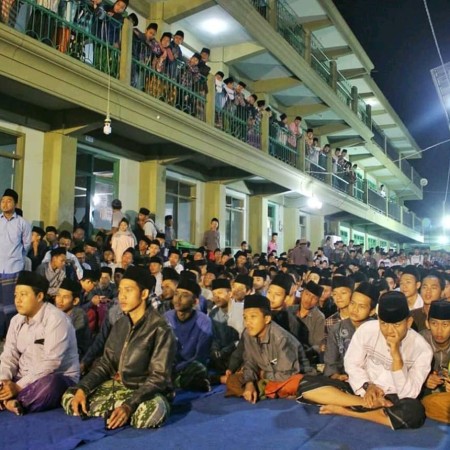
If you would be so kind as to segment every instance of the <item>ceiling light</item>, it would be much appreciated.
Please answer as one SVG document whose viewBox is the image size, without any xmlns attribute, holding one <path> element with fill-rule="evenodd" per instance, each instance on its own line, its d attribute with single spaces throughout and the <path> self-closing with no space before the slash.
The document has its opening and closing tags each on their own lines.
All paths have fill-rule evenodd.
<svg viewBox="0 0 450 450">
<path fill-rule="evenodd" d="M 228 24 L 223 20 L 215 18 L 210 18 L 212 19 L 205 20 L 202 25 L 203 30 L 206 31 L 211 34 L 219 34 L 223 32 L 228 28 Z"/>
</svg>

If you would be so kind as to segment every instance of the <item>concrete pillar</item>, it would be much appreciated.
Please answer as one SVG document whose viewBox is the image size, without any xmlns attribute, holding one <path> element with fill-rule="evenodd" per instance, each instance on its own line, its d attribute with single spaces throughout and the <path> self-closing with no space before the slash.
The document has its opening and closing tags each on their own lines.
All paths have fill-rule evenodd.
<svg viewBox="0 0 450 450">
<path fill-rule="evenodd" d="M 206 104 L 205 109 L 206 119 L 206 123 L 212 126 L 216 125 L 215 124 L 215 97 L 216 93 L 215 84 L 215 77 L 213 74 L 209 74 L 208 79 L 207 77 L 208 92 L 206 96 Z"/>
<path fill-rule="evenodd" d="M 339 236 L 340 234 L 340 221 L 336 220 L 330 220 L 328 223 L 329 227 L 328 231 L 327 229 L 329 235 L 335 235 Z"/>
<path fill-rule="evenodd" d="M 203 231 L 210 229 L 210 223 L 212 218 L 217 218 L 219 221 L 219 229 L 221 237 L 221 248 L 225 246 L 226 220 L 226 186 L 218 182 L 207 182 L 204 187 L 204 200 L 203 204 L 204 208 L 203 223 Z M 204 234 L 200 231 L 200 239 Z"/>
<path fill-rule="evenodd" d="M 311 45 L 311 30 L 307 28 L 305 28 L 304 41 L 305 49 L 304 58 L 308 65 L 311 65 L 311 52 L 312 54 Z"/>
<path fill-rule="evenodd" d="M 43 169 L 41 215 L 41 219 L 45 225 L 54 225 L 60 230 L 67 230 L 72 231 L 73 227 L 74 209 L 74 200 L 76 169 L 77 143 L 76 139 L 59 133 L 49 132 L 44 135 L 44 146 Z"/>
<path fill-rule="evenodd" d="M 356 115 L 358 111 L 358 90 L 356 86 L 352 86 L 351 92 L 352 100 L 352 110 Z"/>
<path fill-rule="evenodd" d="M 333 175 L 332 177 L 333 169 L 333 160 L 331 151 L 333 151 L 330 148 L 330 152 L 328 155 L 326 162 L 326 171 L 325 180 L 328 185 L 332 186 L 332 181 Z"/>
<path fill-rule="evenodd" d="M 330 63 L 330 67 L 331 75 L 330 84 L 331 88 L 335 91 L 337 90 L 337 83 L 338 75 L 337 64 L 336 60 L 331 60 Z"/>
<path fill-rule="evenodd" d="M 297 140 L 297 169 L 302 172 L 306 171 L 305 170 L 305 137 L 304 133 L 303 133 L 300 139 Z"/>
<path fill-rule="evenodd" d="M 131 82 L 131 76 L 132 54 L 132 43 L 133 29 L 131 20 L 125 19 L 123 25 L 121 33 L 120 54 L 119 77 L 120 81 L 129 86 Z"/>
<path fill-rule="evenodd" d="M 277 4 L 278 0 L 268 0 L 268 16 L 267 18 L 272 27 L 276 30 L 278 29 L 278 23 Z"/>
<path fill-rule="evenodd" d="M 160 227 L 164 222 L 165 211 L 166 181 L 166 167 L 155 161 L 145 161 L 140 163 L 139 180 L 139 206 L 148 208 L 152 214 L 155 214 L 156 218 L 156 222 Z"/>
<path fill-rule="evenodd" d="M 249 243 L 251 246 L 254 253 L 266 252 L 268 243 L 268 225 L 267 220 L 268 204 L 268 200 L 262 196 L 251 196 L 249 199 Z M 276 232 L 279 230 L 273 230 Z"/>
<path fill-rule="evenodd" d="M 310 218 L 309 240 L 311 243 L 310 247 L 312 251 L 321 245 L 325 233 L 324 228 L 324 215 L 311 215 Z"/>
<path fill-rule="evenodd" d="M 268 154 L 270 145 L 269 139 L 270 133 L 269 115 L 270 114 L 265 111 L 263 111 L 261 119 L 261 149 L 264 153 Z"/>
<path fill-rule="evenodd" d="M 164 21 L 164 2 L 153 2 L 148 5 L 148 23 L 158 23 L 158 31 L 157 35 L 160 36 L 164 31 L 164 29 L 169 29 L 169 27 Z"/>
<path fill-rule="evenodd" d="M 372 128 L 372 107 L 370 104 L 366 104 L 366 108 L 367 122 L 368 122 L 367 125 L 371 130 Z"/>
<path fill-rule="evenodd" d="M 283 239 L 284 247 L 281 251 L 288 251 L 288 249 L 294 248 L 296 240 L 300 238 L 299 227 L 299 210 L 296 208 L 291 208 L 283 207 Z"/>
</svg>

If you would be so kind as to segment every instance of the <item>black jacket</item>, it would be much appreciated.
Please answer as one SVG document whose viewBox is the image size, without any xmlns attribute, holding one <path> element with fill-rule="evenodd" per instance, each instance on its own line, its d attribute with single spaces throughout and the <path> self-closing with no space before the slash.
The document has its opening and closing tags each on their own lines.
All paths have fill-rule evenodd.
<svg viewBox="0 0 450 450">
<path fill-rule="evenodd" d="M 96 366 L 82 379 L 76 387 L 81 389 L 88 395 L 94 391 L 100 384 L 114 377 L 117 372 L 126 388 L 136 390 L 131 398 L 124 402 L 134 412 L 141 402 L 151 399 L 156 393 L 165 394 L 172 390 L 171 373 L 176 353 L 176 339 L 170 327 L 162 316 L 151 307 L 147 307 L 145 314 L 134 326 L 128 316 L 121 317 L 113 326 L 105 345 L 103 355 Z"/>
</svg>

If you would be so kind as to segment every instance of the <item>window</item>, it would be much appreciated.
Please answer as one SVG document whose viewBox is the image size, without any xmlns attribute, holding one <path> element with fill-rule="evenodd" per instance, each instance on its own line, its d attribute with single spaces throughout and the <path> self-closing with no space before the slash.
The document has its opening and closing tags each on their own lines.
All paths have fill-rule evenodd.
<svg viewBox="0 0 450 450">
<path fill-rule="evenodd" d="M 307 236 L 307 217 L 303 215 L 299 215 L 299 219 L 300 235 L 299 233 L 300 238 L 306 238 Z"/>
<path fill-rule="evenodd" d="M 12 135 L 6 134 L 0 132 L 0 190 L 2 194 L 6 188 L 14 188 L 16 173 L 16 168 L 19 158 L 16 152 L 17 142 L 17 137 Z"/>
<path fill-rule="evenodd" d="M 279 231 L 276 226 L 277 220 L 277 214 L 276 205 L 272 204 L 268 204 L 267 221 L 267 226 L 268 240 L 270 241 L 272 234 Z"/>
<path fill-rule="evenodd" d="M 244 239 L 245 213 L 245 197 L 240 197 L 232 195 L 226 195 L 226 219 L 225 242 L 226 247 L 238 248 Z"/>
<path fill-rule="evenodd" d="M 353 232 L 353 236 L 354 244 L 357 245 L 363 245 L 364 247 L 364 240 L 365 242 L 364 235 L 359 233 Z"/>
<path fill-rule="evenodd" d="M 118 194 L 118 179 L 119 161 L 114 159 L 110 159 L 82 150 L 78 150 L 77 155 L 76 177 L 75 188 L 75 209 L 74 211 L 76 223 L 82 226 L 88 234 L 92 234 L 93 230 L 102 229 L 111 230 L 112 213 L 111 202 Z"/>
<path fill-rule="evenodd" d="M 188 242 L 193 242 L 193 228 L 195 209 L 195 185 L 183 182 L 173 179 L 167 178 L 166 183 L 166 202 L 165 215 L 173 215 L 173 223 L 176 239 Z"/>
<path fill-rule="evenodd" d="M 376 238 L 368 236 L 368 249 L 373 248 L 375 248 L 378 244 L 378 240 Z"/>
<path fill-rule="evenodd" d="M 345 229 L 341 227 L 340 230 L 340 235 L 341 239 L 344 243 L 348 243 L 349 237 L 349 233 L 348 229 Z"/>
<path fill-rule="evenodd" d="M 388 245 L 387 241 L 383 240 L 380 240 L 379 246 L 385 250 L 388 250 Z"/>
</svg>

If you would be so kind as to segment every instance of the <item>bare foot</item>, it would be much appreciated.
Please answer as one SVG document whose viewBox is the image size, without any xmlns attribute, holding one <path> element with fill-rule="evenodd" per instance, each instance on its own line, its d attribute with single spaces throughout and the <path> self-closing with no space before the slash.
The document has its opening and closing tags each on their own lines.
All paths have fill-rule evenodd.
<svg viewBox="0 0 450 450">
<path fill-rule="evenodd" d="M 319 414 L 328 415 L 332 414 L 345 415 L 346 410 L 347 411 L 345 407 L 333 405 L 323 405 L 325 406 L 321 406 L 319 410 Z"/>
<path fill-rule="evenodd" d="M 9 411 L 13 413 L 18 416 L 24 415 L 24 411 L 22 406 L 18 400 L 13 399 L 5 402 L 4 403 L 5 408 Z"/>
</svg>

